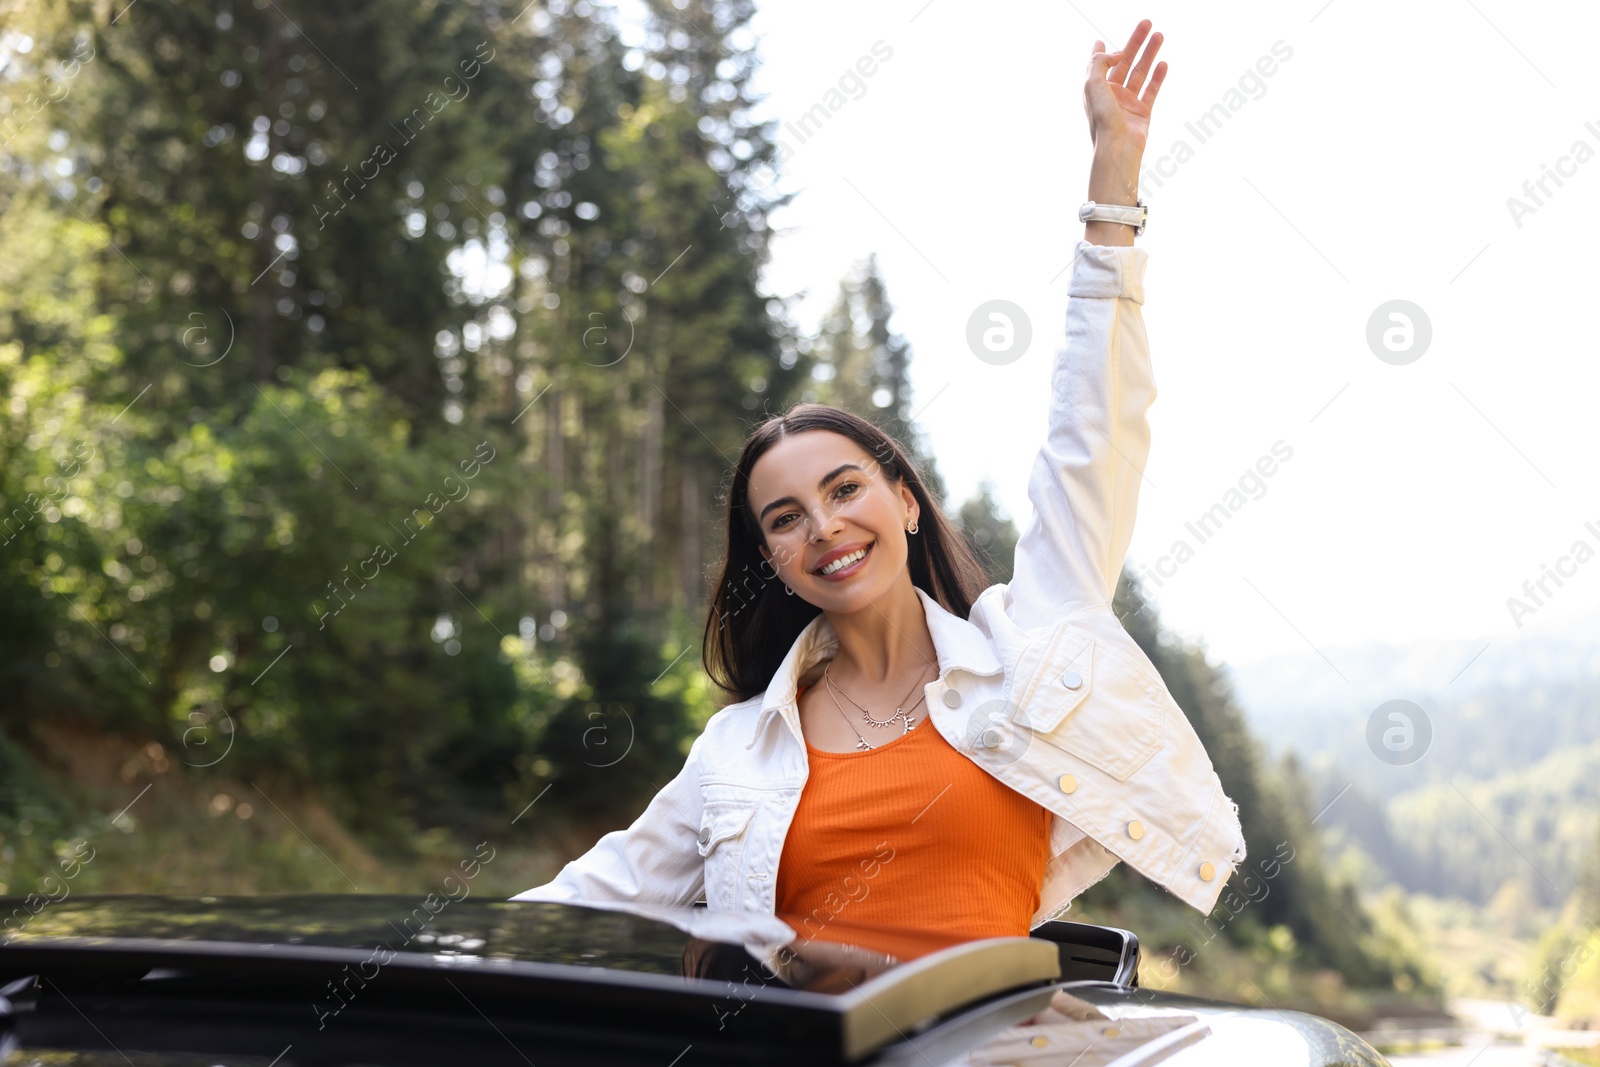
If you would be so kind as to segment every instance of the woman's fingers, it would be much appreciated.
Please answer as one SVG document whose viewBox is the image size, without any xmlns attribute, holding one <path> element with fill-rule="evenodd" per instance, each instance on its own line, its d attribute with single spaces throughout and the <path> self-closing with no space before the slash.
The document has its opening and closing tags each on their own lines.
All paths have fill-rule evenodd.
<svg viewBox="0 0 1600 1067">
<path fill-rule="evenodd" d="M 1168 64 L 1164 61 L 1156 65 L 1150 81 L 1141 99 L 1147 109 L 1152 107 L 1167 73 Z"/>
<path fill-rule="evenodd" d="M 1090 61 L 1088 69 L 1088 78 L 1106 79 L 1109 68 L 1121 56 L 1121 52 L 1107 52 L 1101 51 L 1102 43 L 1097 41 L 1095 49 L 1091 53 Z"/>
<path fill-rule="evenodd" d="M 1136 26 L 1124 48 L 1113 52 L 1102 52 L 1103 42 L 1095 40 L 1089 67 L 1090 79 L 1105 78 L 1126 88 L 1147 107 L 1153 103 L 1167 72 L 1167 64 L 1154 62 L 1164 39 L 1159 32 L 1151 33 L 1152 22 L 1146 18 Z"/>
<path fill-rule="evenodd" d="M 1125 86 L 1137 96 L 1143 85 L 1162 42 L 1162 35 L 1157 31 L 1149 39 L 1148 45 L 1130 72 Z"/>
<path fill-rule="evenodd" d="M 1110 79 L 1119 83 L 1124 81 L 1127 75 L 1132 61 L 1138 53 L 1140 46 L 1151 29 L 1152 23 L 1150 19 L 1142 19 L 1135 27 L 1126 45 L 1118 52 L 1119 59 L 1109 72 Z"/>
</svg>

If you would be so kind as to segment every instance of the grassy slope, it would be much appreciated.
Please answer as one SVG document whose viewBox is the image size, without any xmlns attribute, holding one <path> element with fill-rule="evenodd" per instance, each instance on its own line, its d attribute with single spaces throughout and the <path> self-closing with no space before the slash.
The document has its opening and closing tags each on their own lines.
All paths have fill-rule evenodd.
<svg viewBox="0 0 1600 1067">
<path fill-rule="evenodd" d="M 322 800 L 290 784 L 265 780 L 243 781 L 214 774 L 201 781 L 160 747 L 58 727 L 44 730 L 38 782 L 66 811 L 86 814 L 53 818 L 43 810 L 0 826 L 0 893 L 20 896 L 32 892 L 60 896 L 45 879 L 61 873 L 56 856 L 91 857 L 68 883 L 72 893 L 133 892 L 236 894 L 295 892 L 430 892 L 459 861 L 472 856 L 475 841 L 454 840 L 443 829 L 421 833 L 413 842 L 413 857 L 380 857 L 344 828 Z M 495 858 L 474 883 L 475 891 L 506 896 L 544 880 L 559 866 L 551 845 L 498 846 Z"/>
</svg>

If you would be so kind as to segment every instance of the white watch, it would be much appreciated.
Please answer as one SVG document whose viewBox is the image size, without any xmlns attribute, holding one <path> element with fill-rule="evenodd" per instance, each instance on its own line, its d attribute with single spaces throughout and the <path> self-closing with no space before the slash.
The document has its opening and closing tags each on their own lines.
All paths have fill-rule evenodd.
<svg viewBox="0 0 1600 1067">
<path fill-rule="evenodd" d="M 1142 235 L 1147 225 L 1148 210 L 1144 201 L 1139 197 L 1136 206 L 1106 204 L 1089 201 L 1080 206 L 1078 217 L 1081 222 L 1102 221 L 1126 224 L 1135 227 L 1135 235 Z"/>
</svg>

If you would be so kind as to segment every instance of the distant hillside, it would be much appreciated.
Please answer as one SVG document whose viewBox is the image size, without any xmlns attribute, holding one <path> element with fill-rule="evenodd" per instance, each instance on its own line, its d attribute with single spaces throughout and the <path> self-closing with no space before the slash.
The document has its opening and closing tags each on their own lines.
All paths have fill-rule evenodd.
<svg viewBox="0 0 1600 1067">
<path fill-rule="evenodd" d="M 1598 673 L 1546 682 L 1472 687 L 1444 697 L 1393 693 L 1420 705 L 1431 724 L 1432 738 L 1425 755 L 1410 765 L 1392 766 L 1378 759 L 1367 744 L 1368 719 L 1383 700 L 1351 705 L 1340 712 L 1295 712 L 1291 706 L 1247 714 L 1255 733 L 1277 751 L 1292 751 L 1321 776 L 1340 777 L 1386 799 L 1425 786 L 1462 778 L 1486 779 L 1536 765 L 1554 752 L 1584 747 L 1600 740 L 1600 677 Z"/>
<path fill-rule="evenodd" d="M 1434 704 L 1448 706 L 1480 692 L 1500 690 L 1511 693 L 1556 687 L 1565 682 L 1587 680 L 1600 686 L 1600 614 L 1548 628 L 1457 640 L 1423 640 L 1402 644 L 1373 642 L 1357 646 L 1332 646 L 1227 665 L 1235 695 L 1257 732 L 1273 747 L 1311 754 L 1306 742 L 1334 735 L 1339 727 L 1318 721 L 1330 717 L 1349 723 L 1358 716 L 1363 727 L 1366 713 L 1388 699 L 1401 698 L 1416 701 L 1432 714 Z M 1360 737 L 1361 729 L 1352 726 L 1352 736 Z"/>
<path fill-rule="evenodd" d="M 1600 817 L 1600 624 L 1600 619 L 1555 633 L 1463 641 L 1421 641 L 1408 645 L 1375 644 L 1322 650 L 1339 674 L 1316 652 L 1272 658 L 1229 668 L 1235 692 L 1255 732 L 1271 749 L 1301 758 L 1314 784 L 1318 809 L 1331 804 L 1320 823 L 1335 854 L 1354 846 L 1392 882 L 1410 890 L 1486 903 L 1509 882 L 1519 882 L 1539 904 L 1556 905 L 1570 893 Z M 1393 766 L 1375 757 L 1367 742 L 1367 721 L 1379 704 L 1399 697 L 1420 705 L 1431 723 L 1432 738 L 1426 753 L 1411 765 Z"/>
<path fill-rule="evenodd" d="M 1540 905 L 1559 906 L 1576 886 L 1582 863 L 1600 827 L 1600 743 L 1559 750 L 1533 765 L 1482 780 L 1462 776 L 1402 793 L 1383 806 L 1356 785 L 1338 799 L 1322 820 L 1332 852 L 1353 843 L 1398 884 L 1409 890 L 1487 903 L 1511 882 Z M 1322 792 L 1331 788 L 1331 780 L 1323 780 Z"/>
</svg>

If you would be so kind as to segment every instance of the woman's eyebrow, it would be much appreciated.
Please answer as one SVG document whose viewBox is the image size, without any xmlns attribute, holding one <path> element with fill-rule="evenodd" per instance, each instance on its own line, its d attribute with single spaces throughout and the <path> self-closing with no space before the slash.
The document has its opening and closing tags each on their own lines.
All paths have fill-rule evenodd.
<svg viewBox="0 0 1600 1067">
<path fill-rule="evenodd" d="M 829 482 L 847 470 L 861 471 L 865 475 L 865 469 L 854 463 L 847 463 L 842 465 L 825 475 L 817 484 L 818 491 L 823 490 Z M 758 520 L 764 521 L 769 512 L 782 505 L 791 503 L 798 504 L 798 500 L 792 496 L 785 496 L 770 503 L 762 509 Z"/>
</svg>

